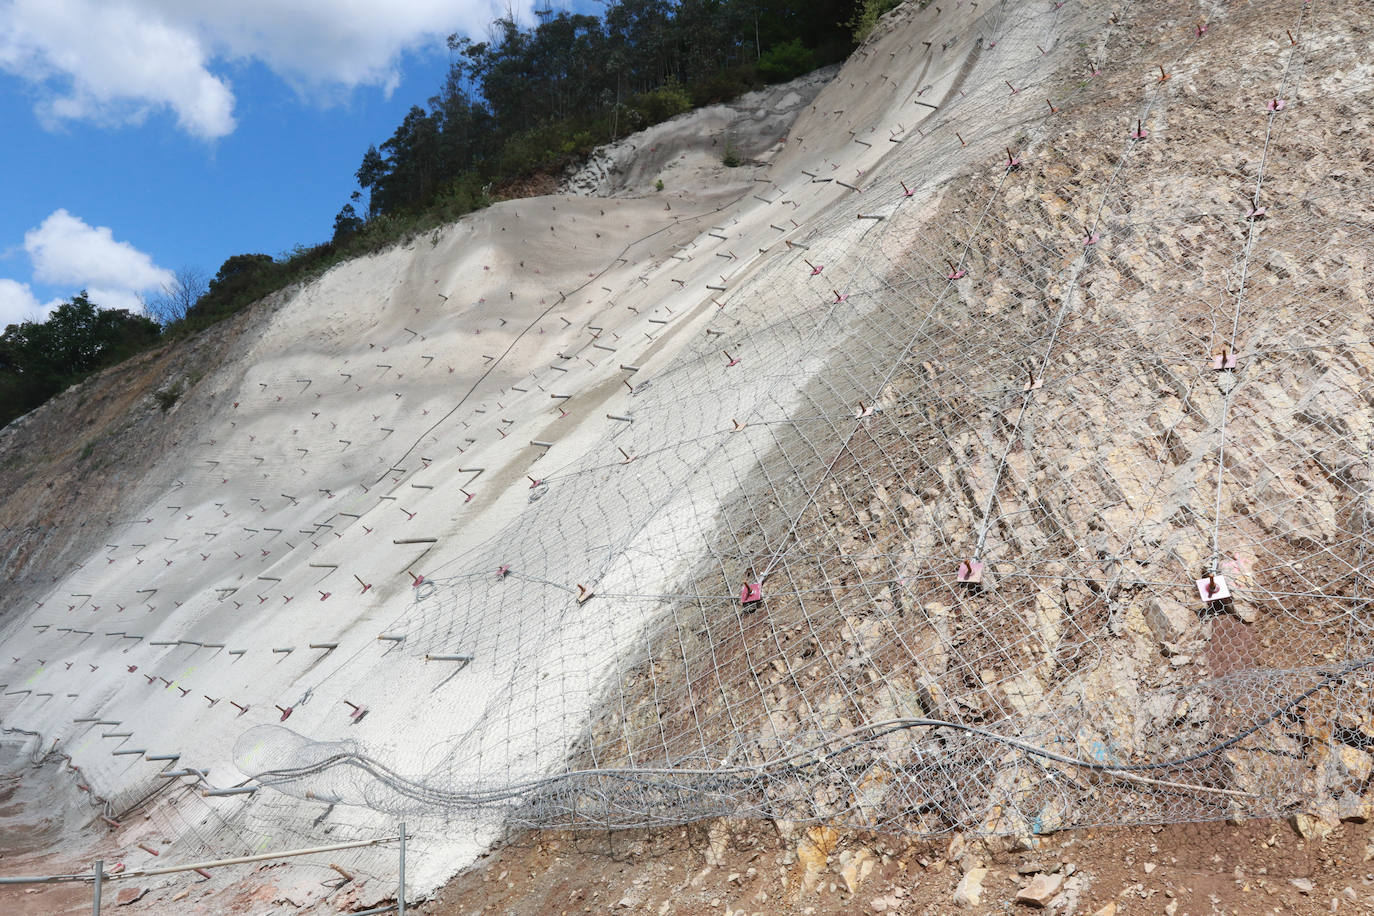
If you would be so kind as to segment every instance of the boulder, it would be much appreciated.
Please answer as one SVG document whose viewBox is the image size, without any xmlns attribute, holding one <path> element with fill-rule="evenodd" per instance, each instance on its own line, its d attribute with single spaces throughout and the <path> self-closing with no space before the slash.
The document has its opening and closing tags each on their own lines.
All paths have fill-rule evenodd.
<svg viewBox="0 0 1374 916">
<path fill-rule="evenodd" d="M 988 872 L 987 868 L 980 867 L 971 869 L 964 874 L 954 891 L 953 902 L 956 906 L 965 907 L 977 906 L 980 901 L 982 890 L 982 883 Z"/>
<path fill-rule="evenodd" d="M 1197 618 L 1192 610 L 1180 603 L 1168 598 L 1154 597 L 1147 604 L 1145 614 L 1146 623 L 1158 643 L 1178 644 L 1191 634 L 1197 622 Z"/>
<path fill-rule="evenodd" d="M 1063 882 L 1063 876 L 1059 874 L 1047 874 L 1041 873 L 1032 882 L 1018 892 L 1015 899 L 1015 903 L 1038 908 L 1045 908 L 1058 892 Z"/>
<path fill-rule="evenodd" d="M 1346 773 L 1356 782 L 1363 783 L 1368 779 L 1374 769 L 1374 759 L 1367 753 L 1354 747 L 1344 746 L 1338 751 L 1341 764 Z"/>
<path fill-rule="evenodd" d="M 802 883 L 805 890 L 809 891 L 817 885 L 821 874 L 829 863 L 829 856 L 839 839 L 839 832 L 832 827 L 820 826 L 809 828 L 797 848 L 797 859 L 803 870 Z"/>
</svg>

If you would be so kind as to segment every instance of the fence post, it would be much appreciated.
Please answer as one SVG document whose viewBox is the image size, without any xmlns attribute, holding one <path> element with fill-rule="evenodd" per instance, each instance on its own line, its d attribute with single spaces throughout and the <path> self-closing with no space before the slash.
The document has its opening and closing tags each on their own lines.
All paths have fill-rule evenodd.
<svg viewBox="0 0 1374 916">
<path fill-rule="evenodd" d="M 399 916 L 405 916 L 406 909 L 405 892 L 405 860 L 406 838 L 406 824 L 401 821 L 400 826 L 399 868 L 398 909 Z"/>
<path fill-rule="evenodd" d="M 103 872 L 103 860 L 96 860 L 94 867 L 93 890 L 93 916 L 100 916 Z"/>
</svg>

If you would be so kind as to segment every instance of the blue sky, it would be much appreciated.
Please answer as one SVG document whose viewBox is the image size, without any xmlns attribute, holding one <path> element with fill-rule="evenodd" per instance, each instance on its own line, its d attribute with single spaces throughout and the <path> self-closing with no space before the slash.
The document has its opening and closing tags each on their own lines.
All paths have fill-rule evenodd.
<svg viewBox="0 0 1374 916">
<path fill-rule="evenodd" d="M 199 268 L 209 277 L 229 255 L 250 251 L 278 255 L 298 244 L 325 241 L 331 233 L 333 216 L 355 188 L 354 173 L 367 146 L 387 139 L 412 104 L 422 104 L 438 90 L 449 63 L 443 37 L 454 30 L 480 37 L 496 11 L 490 0 L 133 0 L 116 5 L 99 0 L 0 0 L 0 119 L 6 141 L 0 148 L 0 325 L 41 315 L 44 309 L 86 287 L 99 305 L 133 307 L 183 265 Z"/>
</svg>

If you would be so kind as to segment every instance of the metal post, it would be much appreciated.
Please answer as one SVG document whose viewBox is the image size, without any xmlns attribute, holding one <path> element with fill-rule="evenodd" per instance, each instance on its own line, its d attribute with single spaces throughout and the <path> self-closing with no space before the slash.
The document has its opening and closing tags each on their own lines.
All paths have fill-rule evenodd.
<svg viewBox="0 0 1374 916">
<path fill-rule="evenodd" d="M 405 860 L 406 838 L 406 823 L 400 822 L 399 869 L 398 908 L 399 916 L 405 916 L 406 909 L 405 894 Z"/>
<path fill-rule="evenodd" d="M 93 892 L 93 916 L 100 916 L 101 906 L 101 895 L 103 872 L 103 860 L 96 860 L 94 867 Z"/>
</svg>

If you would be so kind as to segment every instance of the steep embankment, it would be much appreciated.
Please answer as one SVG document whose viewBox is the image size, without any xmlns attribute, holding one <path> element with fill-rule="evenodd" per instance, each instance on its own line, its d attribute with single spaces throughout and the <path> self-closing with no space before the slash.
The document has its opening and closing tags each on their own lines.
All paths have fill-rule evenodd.
<svg viewBox="0 0 1374 916">
<path fill-rule="evenodd" d="M 52 577 L 82 561 L 101 546 L 105 530 L 130 518 L 153 494 L 142 489 L 150 463 L 175 452 L 205 418 L 198 385 L 210 373 L 242 358 L 245 329 L 254 327 L 254 319 L 244 315 L 181 344 L 141 355 L 68 389 L 42 407 L 0 429 L 0 530 L 3 534 L 0 567 L 6 581 L 28 594 L 52 582 Z M 11 615 L 22 606 L 11 596 L 0 613 Z"/>
<path fill-rule="evenodd" d="M 422 761 L 439 710 L 455 719 L 447 735 L 500 716 L 502 674 L 451 684 L 462 663 L 425 663 L 425 657 L 466 651 L 438 635 L 394 625 L 414 598 L 413 579 L 479 546 L 531 502 L 525 474 L 556 440 L 558 458 L 596 443 L 624 374 L 609 356 L 569 373 L 570 348 L 594 354 L 585 330 L 615 302 L 638 327 L 620 327 L 626 360 L 669 359 L 685 335 L 662 329 L 660 295 L 638 278 L 697 237 L 750 186 L 751 170 L 727 169 L 716 161 L 712 187 L 679 189 L 639 201 L 548 198 L 507 203 L 380 255 L 343 266 L 172 352 L 152 353 L 73 389 L 5 432 L 7 571 L 13 584 L 4 608 L 7 669 L 5 725 L 58 739 L 95 797 L 82 856 L 168 842 L 184 856 L 222 855 L 327 836 L 370 836 L 389 829 L 395 813 L 382 802 L 382 819 L 342 808 L 321 826 L 318 801 L 293 808 L 278 797 L 245 818 L 241 796 L 230 805 L 199 800 L 192 780 L 167 792 L 162 763 L 110 752 L 130 748 L 128 740 L 100 738 L 118 721 L 148 755 L 181 753 L 180 762 L 237 780 L 228 765 L 235 742 L 256 722 L 307 719 L 322 684 L 341 679 L 333 660 L 345 655 L 374 689 L 326 700 L 338 707 L 339 737 L 374 734 Z M 435 853 L 412 864 L 413 887 L 430 887 L 493 834 L 489 826 L 476 838 L 447 842 L 428 832 Z M 759 117 L 754 99 L 748 111 L 678 125 L 705 137 L 747 121 L 771 133 L 792 117 L 793 108 Z M 103 836 L 94 815 L 130 816 L 148 812 L 138 835 Z M 814 77 L 782 93 L 789 107 L 806 101 L 821 85 Z M 350 867 L 387 874 L 389 857 L 362 853 Z M 372 708 L 355 726 L 341 700 L 357 697 Z M 378 658 L 358 659 L 350 638 Z M 180 389 L 170 408 L 155 395 Z M 436 709 L 433 690 L 451 690 Z M 377 641 L 382 630 L 406 641 Z M 487 417 L 483 436 L 467 434 Z"/>
<path fill-rule="evenodd" d="M 692 160 L 701 180 L 642 196 L 540 198 L 503 204 L 396 250 L 348 264 L 284 298 L 227 363 L 191 388 L 194 431 L 146 471 L 148 493 L 78 565 L 35 578 L 8 599 L 0 717 L 62 743 L 115 816 L 138 809 L 103 841 L 127 852 L 146 838 L 188 855 L 374 836 L 402 817 L 416 830 L 411 887 L 425 892 L 512 824 L 637 827 L 723 814 L 774 818 L 796 848 L 778 882 L 758 890 L 802 905 L 832 871 L 853 892 L 865 850 L 832 861 L 838 824 L 916 833 L 1009 833 L 1020 848 L 1066 826 L 1295 814 L 1310 838 L 1369 811 L 1367 622 L 1372 357 L 1364 270 L 1371 226 L 1365 21 L 1333 6 L 1276 0 L 1237 7 L 1176 3 L 901 6 L 780 137 L 740 170 Z M 159 753 L 178 753 L 217 786 L 251 782 L 256 794 L 203 798 L 181 783 L 147 803 Z M 389 853 L 345 854 L 367 900 L 387 894 Z M 262 891 L 310 904 L 323 894 L 303 868 L 280 872 Z M 642 188 L 651 174 L 629 163 L 611 194 Z M 984 866 L 951 852 L 969 884 Z M 1085 900 L 1092 874 L 1064 886 Z M 826 824 L 794 838 L 790 820 Z"/>
</svg>

